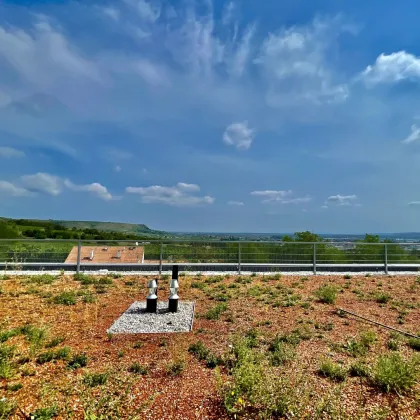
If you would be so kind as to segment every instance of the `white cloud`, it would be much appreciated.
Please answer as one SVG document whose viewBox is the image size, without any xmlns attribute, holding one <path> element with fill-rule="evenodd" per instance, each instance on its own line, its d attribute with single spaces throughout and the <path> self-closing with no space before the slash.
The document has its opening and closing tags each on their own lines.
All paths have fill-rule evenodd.
<svg viewBox="0 0 420 420">
<path fill-rule="evenodd" d="M 121 166 L 118 165 L 114 167 L 114 171 L 118 173 L 121 172 L 122 169 Z"/>
<path fill-rule="evenodd" d="M 64 185 L 68 188 L 74 191 L 81 192 L 89 192 L 95 195 L 104 200 L 108 201 L 113 199 L 113 197 L 108 191 L 106 187 L 98 183 L 95 183 L 83 185 L 79 185 L 73 184 L 70 180 L 66 179 L 65 181 L 64 179 Z"/>
<path fill-rule="evenodd" d="M 31 31 L 27 31 L 9 26 L 5 27 L 0 26 L 0 56 L 19 74 L 28 82 L 33 84 L 38 90 L 53 85 L 60 85 L 65 79 L 67 84 L 78 77 L 99 81 L 100 77 L 96 65 L 76 52 L 61 33 L 53 29 L 48 20 L 42 16 L 38 16 L 38 20 Z"/>
<path fill-rule="evenodd" d="M 365 81 L 369 85 L 374 85 L 382 83 L 395 83 L 407 79 L 411 80 L 420 79 L 420 58 L 404 51 L 399 51 L 387 55 L 383 53 L 378 56 L 374 65 L 370 65 L 360 74 L 360 78 Z"/>
<path fill-rule="evenodd" d="M 113 20 L 117 22 L 120 18 L 120 14 L 119 10 L 116 9 L 111 7 L 106 7 L 102 8 L 102 13 Z"/>
<path fill-rule="evenodd" d="M 232 61 L 230 64 L 230 72 L 234 75 L 239 77 L 243 74 L 245 70 L 249 60 L 251 53 L 251 43 L 253 38 L 255 34 L 256 25 L 250 25 L 246 30 L 243 35 L 242 39 L 232 57 Z"/>
<path fill-rule="evenodd" d="M 33 193 L 24 188 L 17 186 L 14 184 L 10 182 L 6 181 L 0 181 L 0 191 L 5 194 L 17 197 L 29 196 L 33 195 Z"/>
<path fill-rule="evenodd" d="M 243 122 L 235 123 L 230 124 L 226 129 L 223 135 L 223 140 L 225 144 L 233 146 L 240 150 L 245 150 L 249 149 L 252 143 L 254 135 L 254 130 L 248 127 L 248 121 Z"/>
<path fill-rule="evenodd" d="M 419 207 L 420 205 L 420 201 L 413 201 L 409 203 L 408 202 L 408 206 L 413 207 Z"/>
<path fill-rule="evenodd" d="M 32 175 L 25 175 L 20 178 L 22 185 L 28 190 L 34 192 L 40 192 L 55 196 L 59 195 L 62 190 L 62 182 L 61 178 L 47 173 L 43 173 L 39 172 L 39 173 Z"/>
<path fill-rule="evenodd" d="M 244 203 L 240 201 L 229 201 L 226 203 L 230 206 L 244 206 Z"/>
<path fill-rule="evenodd" d="M 144 0 L 127 0 L 133 5 L 135 5 L 135 7 L 138 13 L 143 19 L 147 21 L 154 22 L 160 17 L 161 10 L 160 7 L 155 4 L 153 4 Z"/>
<path fill-rule="evenodd" d="M 342 195 L 338 194 L 333 196 L 328 197 L 325 203 L 325 206 L 333 205 L 340 206 L 356 206 L 359 204 L 355 203 L 358 199 L 359 198 L 355 195 Z"/>
<path fill-rule="evenodd" d="M 311 26 L 294 26 L 269 35 L 262 44 L 259 55 L 254 62 L 259 65 L 267 82 L 267 103 L 272 106 L 287 106 L 294 105 L 304 102 L 310 102 L 318 104 L 335 102 L 345 100 L 349 94 L 348 86 L 344 83 L 339 83 L 328 62 L 328 53 L 331 46 L 342 32 L 349 32 L 349 27 L 342 24 L 339 18 L 328 20 L 315 19 Z"/>
<path fill-rule="evenodd" d="M 274 190 L 265 190 L 261 191 L 255 191 L 251 192 L 251 195 L 260 197 L 264 198 L 262 202 L 265 203 L 272 203 L 277 202 L 283 204 L 297 204 L 306 203 L 312 200 L 311 196 L 300 197 L 294 197 L 291 190 L 284 191 L 282 190 L 278 191 Z"/>
<path fill-rule="evenodd" d="M 411 127 L 411 132 L 409 136 L 402 141 L 402 143 L 407 144 L 408 144 L 419 141 L 420 139 L 420 128 L 415 124 L 414 123 Z"/>
<path fill-rule="evenodd" d="M 207 196 L 201 197 L 193 195 L 195 193 L 200 191 L 200 187 L 195 184 L 178 183 L 176 186 L 170 187 L 158 186 L 158 185 L 147 187 L 126 187 L 126 193 L 137 194 L 141 196 L 141 202 L 148 204 L 163 204 L 175 206 L 191 206 L 203 204 L 211 204 L 215 201 L 213 197 Z"/>
<path fill-rule="evenodd" d="M 8 147 L 0 147 L 0 158 L 21 158 L 25 156 L 25 153 L 22 151 L 14 148 Z"/>
<path fill-rule="evenodd" d="M 163 69 L 159 66 L 146 59 L 139 59 L 134 65 L 134 71 L 138 73 L 142 77 L 144 81 L 151 85 L 157 86 L 160 85 L 164 86 L 169 84 L 169 80 Z"/>
</svg>

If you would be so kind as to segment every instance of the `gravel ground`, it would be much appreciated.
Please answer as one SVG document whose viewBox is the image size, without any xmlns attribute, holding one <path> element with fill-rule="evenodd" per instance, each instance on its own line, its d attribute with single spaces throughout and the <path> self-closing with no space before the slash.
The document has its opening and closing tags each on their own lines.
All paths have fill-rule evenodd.
<svg viewBox="0 0 420 420">
<path fill-rule="evenodd" d="M 114 334 L 123 333 L 129 333 L 133 334 L 140 333 L 162 333 L 185 332 L 191 331 L 194 317 L 195 302 L 179 302 L 178 313 L 172 313 L 168 312 L 168 302 L 158 302 L 158 313 L 154 314 L 145 312 L 146 304 L 145 300 L 141 302 L 135 301 L 122 316 L 114 322 L 112 326 L 106 332 Z"/>
</svg>

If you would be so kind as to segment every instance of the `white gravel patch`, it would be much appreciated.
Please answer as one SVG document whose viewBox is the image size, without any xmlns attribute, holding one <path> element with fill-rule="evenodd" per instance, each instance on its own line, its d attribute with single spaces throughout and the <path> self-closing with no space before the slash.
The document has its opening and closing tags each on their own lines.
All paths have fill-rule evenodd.
<svg viewBox="0 0 420 420">
<path fill-rule="evenodd" d="M 107 331 L 107 333 L 117 334 L 124 333 L 134 334 L 141 333 L 165 333 L 188 332 L 192 330 L 195 306 L 195 302 L 186 302 L 180 301 L 177 314 L 168 312 L 168 302 L 158 302 L 158 312 L 155 314 L 146 312 L 146 301 L 137 301 L 132 304 L 122 316 L 114 322 L 112 326 Z"/>
</svg>

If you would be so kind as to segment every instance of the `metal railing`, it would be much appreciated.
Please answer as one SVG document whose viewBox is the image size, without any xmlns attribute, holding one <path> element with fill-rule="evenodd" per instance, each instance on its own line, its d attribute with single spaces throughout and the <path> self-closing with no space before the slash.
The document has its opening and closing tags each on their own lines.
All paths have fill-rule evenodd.
<svg viewBox="0 0 420 420">
<path fill-rule="evenodd" d="M 372 272 L 407 271 L 420 271 L 420 243 L 375 243 L 353 242 L 293 242 L 271 241 L 207 241 L 187 240 L 113 241 L 103 241 L 0 239 L 0 270 L 13 271 L 61 270 L 78 272 L 103 270 L 118 271 L 168 272 L 174 264 L 179 264 L 181 271 L 229 271 L 236 272 L 311 271 L 315 274 L 319 271 L 368 271 Z"/>
</svg>

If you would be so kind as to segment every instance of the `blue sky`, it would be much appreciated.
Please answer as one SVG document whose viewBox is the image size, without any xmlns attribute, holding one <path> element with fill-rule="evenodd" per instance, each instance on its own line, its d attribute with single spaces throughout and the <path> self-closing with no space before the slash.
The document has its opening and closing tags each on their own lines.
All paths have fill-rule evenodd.
<svg viewBox="0 0 420 420">
<path fill-rule="evenodd" d="M 274 1 L 197 1 L 115 0 L 111 2 L 9 1 L 0 3 L 0 216 L 117 221 L 145 223 L 155 229 L 178 231 L 286 232 L 306 230 L 329 233 L 420 231 L 420 33 L 417 20 L 419 6 L 415 0 L 397 1 L 292 0 Z"/>
</svg>

